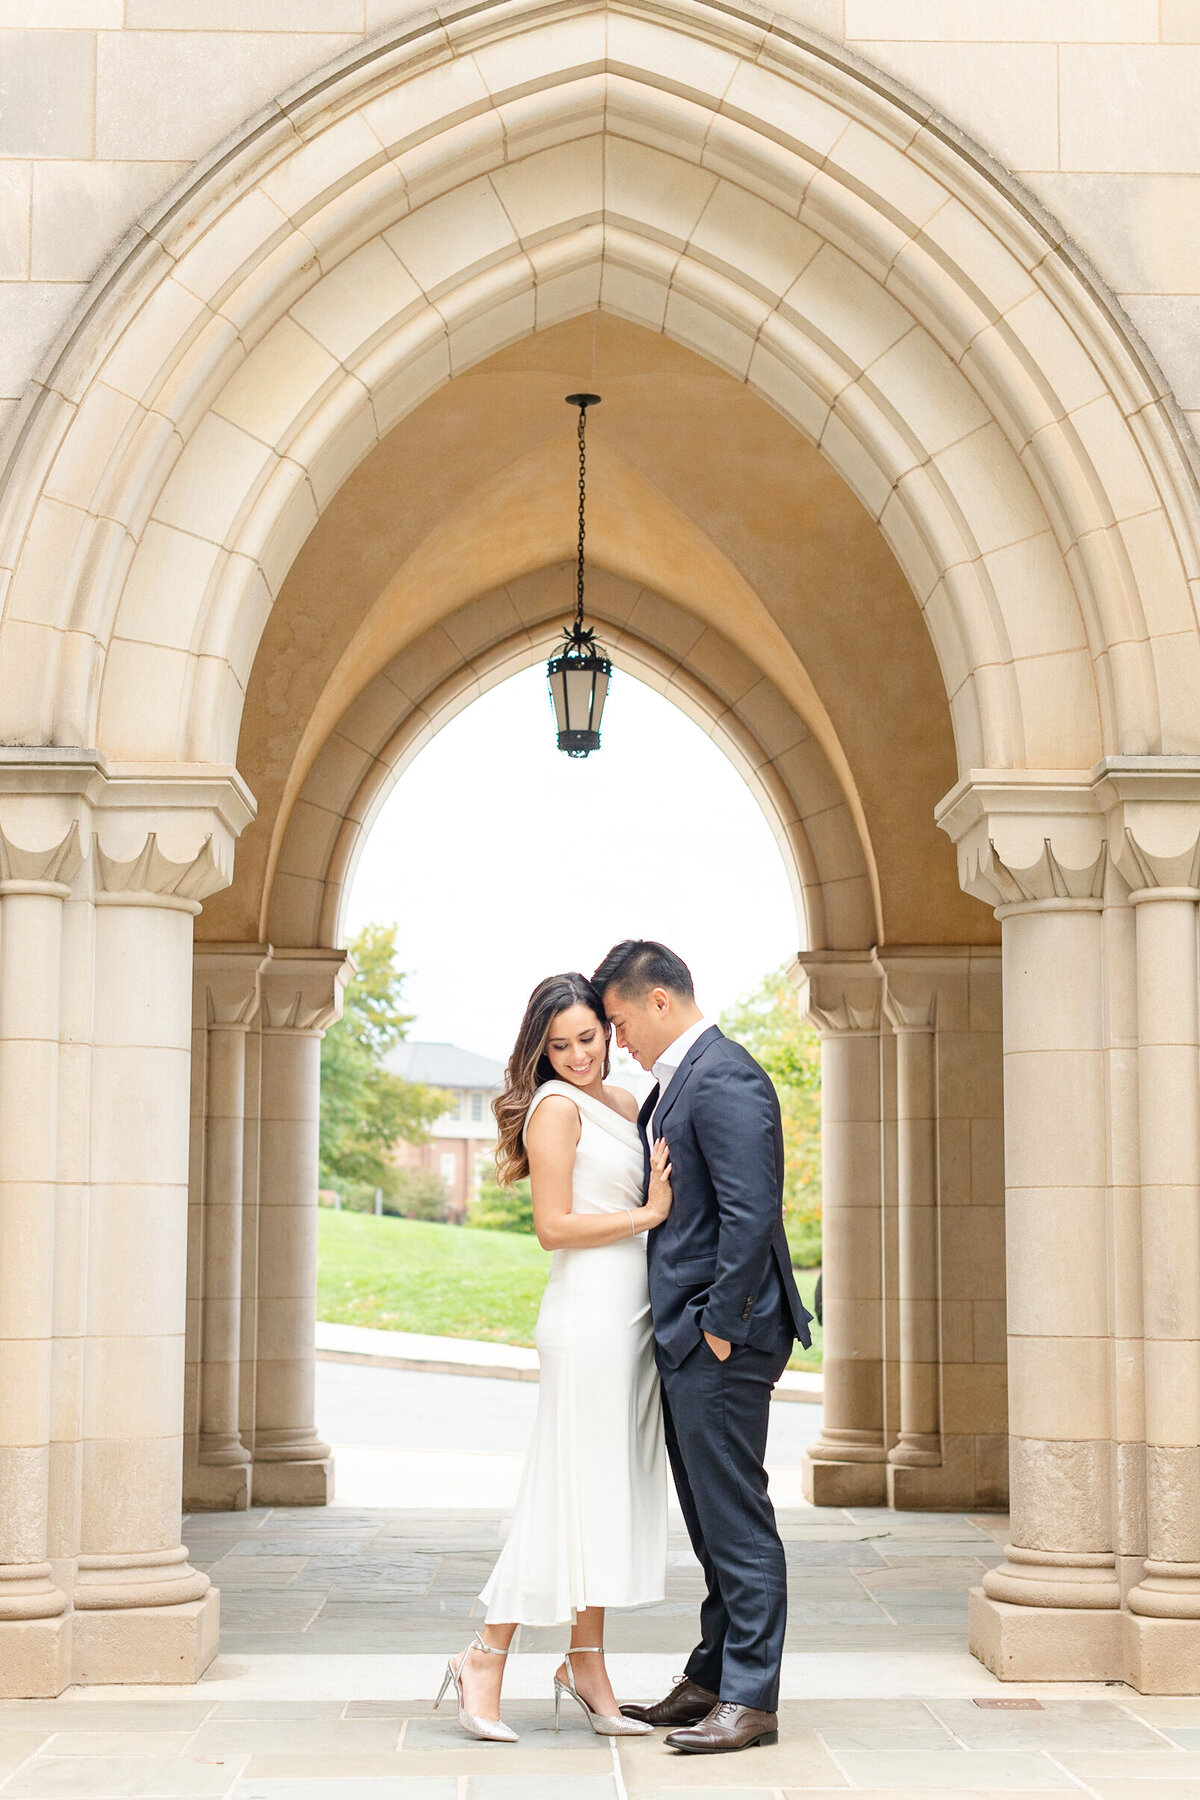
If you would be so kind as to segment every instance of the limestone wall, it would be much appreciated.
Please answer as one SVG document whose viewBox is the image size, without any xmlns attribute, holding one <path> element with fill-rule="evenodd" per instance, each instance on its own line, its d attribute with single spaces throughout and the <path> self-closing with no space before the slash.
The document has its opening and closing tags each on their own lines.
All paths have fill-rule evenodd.
<svg viewBox="0 0 1200 1800">
<path fill-rule="evenodd" d="M 1013 171 L 1060 220 L 1118 296 L 1161 364 L 1182 406 L 1200 419 L 1200 235 L 1194 228 L 1200 197 L 1200 8 L 1191 0 L 781 0 L 776 11 L 842 42 L 934 103 Z M 426 8 L 403 0 L 0 0 L 0 409 L 8 411 L 41 354 L 113 246 L 158 195 L 273 96 L 375 32 Z"/>
</svg>

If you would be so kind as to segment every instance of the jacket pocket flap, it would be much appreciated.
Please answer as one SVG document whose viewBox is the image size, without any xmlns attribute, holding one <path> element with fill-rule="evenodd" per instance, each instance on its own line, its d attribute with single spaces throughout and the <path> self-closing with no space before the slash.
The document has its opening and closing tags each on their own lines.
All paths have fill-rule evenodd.
<svg viewBox="0 0 1200 1800">
<path fill-rule="evenodd" d="M 682 1285 L 698 1285 L 712 1281 L 715 1277 L 717 1264 L 716 1255 L 681 1260 L 675 1264 L 673 1272 L 675 1281 Z"/>
</svg>

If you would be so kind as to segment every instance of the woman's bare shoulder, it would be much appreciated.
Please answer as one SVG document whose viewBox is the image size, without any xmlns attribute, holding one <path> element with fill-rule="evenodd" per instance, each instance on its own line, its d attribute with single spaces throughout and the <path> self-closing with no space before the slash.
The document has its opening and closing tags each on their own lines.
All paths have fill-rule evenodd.
<svg viewBox="0 0 1200 1800">
<path fill-rule="evenodd" d="M 636 1097 L 627 1089 L 614 1085 L 605 1085 L 604 1092 L 607 1102 L 626 1119 L 635 1123 L 640 1109 Z"/>
<path fill-rule="evenodd" d="M 579 1109 L 568 1094 L 560 1092 L 548 1092 L 543 1094 L 532 1109 L 526 1125 L 526 1135 L 532 1132 L 540 1136 L 558 1136 L 568 1133 L 577 1138 L 580 1124 Z"/>
</svg>

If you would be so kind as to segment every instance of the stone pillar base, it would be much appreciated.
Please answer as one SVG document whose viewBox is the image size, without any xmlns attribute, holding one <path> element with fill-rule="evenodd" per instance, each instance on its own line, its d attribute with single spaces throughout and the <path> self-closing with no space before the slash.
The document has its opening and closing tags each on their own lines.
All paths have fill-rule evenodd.
<svg viewBox="0 0 1200 1800">
<path fill-rule="evenodd" d="M 887 1476 L 885 1462 L 826 1461 L 806 1454 L 802 1466 L 802 1490 L 805 1499 L 814 1506 L 871 1506 L 887 1504 Z"/>
<path fill-rule="evenodd" d="M 331 1455 L 324 1458 L 300 1461 L 255 1462 L 253 1466 L 252 1491 L 254 1506 L 323 1506 L 332 1502 L 334 1495 L 334 1460 Z"/>
<path fill-rule="evenodd" d="M 246 1510 L 250 1504 L 251 1490 L 251 1465 L 248 1460 L 243 1463 L 219 1464 L 194 1463 L 185 1469 L 182 1504 L 184 1512 L 229 1511 Z"/>
<path fill-rule="evenodd" d="M 56 1617 L 0 1621 L 0 1699 L 57 1698 L 74 1680 L 71 1664 L 73 1615 L 64 1612 Z"/>
<path fill-rule="evenodd" d="M 887 1504 L 898 1511 L 973 1511 L 1003 1506 L 1007 1496 L 1006 1483 L 995 1468 L 995 1458 L 989 1455 L 989 1440 L 967 1435 L 948 1436 L 943 1440 L 942 1453 L 935 1463 L 912 1463 L 889 1458 L 887 1473 Z"/>
<path fill-rule="evenodd" d="M 1028 1682 L 1121 1680 L 1125 1679 L 1125 1647 L 1122 1627 L 1127 1616 L 1114 1608 L 1100 1609 L 1029 1606 L 994 1600 L 977 1587 L 969 1595 L 969 1649 L 998 1679 Z"/>
<path fill-rule="evenodd" d="M 197 1682 L 218 1651 L 219 1593 L 211 1588 L 201 1599 L 172 1606 L 130 1608 L 77 1612 L 74 1616 L 74 1682 L 81 1684 L 191 1684 Z"/>
<path fill-rule="evenodd" d="M 1162 1695 L 1195 1695 L 1200 1687 L 1200 1619 L 1164 1619 L 1127 1613 L 1123 1615 L 1126 1655 L 1125 1679 L 1138 1693 Z"/>
<path fill-rule="evenodd" d="M 914 1466 L 888 1463 L 886 1477 L 888 1507 L 902 1511 L 940 1510 L 959 1511 L 974 1504 L 974 1494 L 966 1495 L 961 1492 L 961 1483 L 953 1477 L 957 1473 L 942 1466 Z"/>
</svg>

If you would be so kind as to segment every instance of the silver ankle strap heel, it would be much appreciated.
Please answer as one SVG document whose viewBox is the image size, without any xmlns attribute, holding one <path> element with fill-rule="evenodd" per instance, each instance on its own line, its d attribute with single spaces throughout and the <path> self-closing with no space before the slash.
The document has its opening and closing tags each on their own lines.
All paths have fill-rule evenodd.
<svg viewBox="0 0 1200 1800">
<path fill-rule="evenodd" d="M 562 1683 L 556 1675 L 554 1682 L 555 1716 L 555 1731 L 561 1730 L 560 1715 L 562 1696 L 567 1695 L 581 1707 L 593 1732 L 604 1736 L 645 1735 L 653 1732 L 651 1725 L 619 1715 L 611 1716 L 597 1714 L 579 1692 L 574 1677 L 572 1657 L 578 1654 L 604 1654 L 601 1646 L 580 1646 L 568 1650 L 563 1654 L 567 1672 L 567 1683 Z"/>
<path fill-rule="evenodd" d="M 472 1648 L 490 1655 L 508 1656 L 509 1652 L 487 1645 L 477 1631 L 470 1645 L 460 1658 L 456 1668 L 453 1658 L 447 1659 L 446 1672 L 433 1707 L 436 1711 L 449 1686 L 453 1685 L 458 1702 L 458 1722 L 461 1728 L 474 1738 L 497 1743 L 516 1743 L 519 1736 L 500 1720 L 483 1719 L 467 1712 L 464 1704 L 461 1671 Z"/>
</svg>

